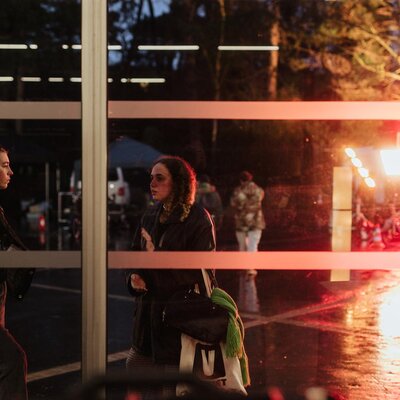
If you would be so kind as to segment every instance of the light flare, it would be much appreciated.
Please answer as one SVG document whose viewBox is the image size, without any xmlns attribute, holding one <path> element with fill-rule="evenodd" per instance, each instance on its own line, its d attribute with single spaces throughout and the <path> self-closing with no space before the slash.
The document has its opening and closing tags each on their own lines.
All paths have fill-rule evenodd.
<svg viewBox="0 0 400 400">
<path fill-rule="evenodd" d="M 351 157 L 351 161 L 353 165 L 357 168 L 363 167 L 361 166 L 363 165 L 360 159 L 356 157 L 352 158 Z"/>
<path fill-rule="evenodd" d="M 361 177 L 366 178 L 370 177 L 369 176 L 369 170 L 367 168 L 361 167 L 357 169 L 359 170 L 358 171 Z"/>
<path fill-rule="evenodd" d="M 380 153 L 385 172 L 387 175 L 394 176 L 400 176 L 400 149 L 384 149 L 386 150 L 381 150 Z"/>
<path fill-rule="evenodd" d="M 349 148 L 345 148 L 345 150 L 344 150 L 346 154 L 349 158 L 353 158 L 356 157 L 356 153 L 355 152 L 352 148 L 348 147 Z"/>
<path fill-rule="evenodd" d="M 365 182 L 368 187 L 372 188 L 376 187 L 376 184 L 373 178 L 369 177 L 367 177 L 366 179 L 365 177 Z"/>
</svg>

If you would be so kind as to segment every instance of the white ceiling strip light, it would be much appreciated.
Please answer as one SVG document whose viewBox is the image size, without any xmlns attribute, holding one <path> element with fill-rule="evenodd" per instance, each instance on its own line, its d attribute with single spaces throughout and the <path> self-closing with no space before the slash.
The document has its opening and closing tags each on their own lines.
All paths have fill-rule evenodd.
<svg viewBox="0 0 400 400">
<path fill-rule="evenodd" d="M 162 51 L 172 50 L 187 51 L 195 51 L 199 50 L 199 46 L 197 45 L 138 45 L 138 50 L 142 50 L 151 51 L 155 50 Z"/>
<path fill-rule="evenodd" d="M 70 46 L 66 44 L 61 45 L 62 49 L 67 50 L 71 47 L 72 49 L 76 50 L 80 50 L 82 49 L 82 45 L 80 44 L 74 44 Z M 122 50 L 122 46 L 120 45 L 108 45 L 108 50 L 114 51 L 118 51 Z"/>
<path fill-rule="evenodd" d="M 0 44 L 0 49 L 5 50 L 23 50 L 28 49 L 28 45 L 24 44 Z"/>
<path fill-rule="evenodd" d="M 49 77 L 48 80 L 50 82 L 57 83 L 64 82 L 64 78 L 60 77 Z"/>
<path fill-rule="evenodd" d="M 26 82 L 41 82 L 41 78 L 39 77 L 21 77 L 21 81 Z"/>
<path fill-rule="evenodd" d="M 235 46 L 230 46 L 220 45 L 219 47 L 218 45 L 218 50 L 223 51 L 277 51 L 279 50 L 279 46 L 239 46 L 241 45 Z"/>
<path fill-rule="evenodd" d="M 166 82 L 165 78 L 121 78 L 121 82 L 124 83 L 164 83 Z"/>
</svg>

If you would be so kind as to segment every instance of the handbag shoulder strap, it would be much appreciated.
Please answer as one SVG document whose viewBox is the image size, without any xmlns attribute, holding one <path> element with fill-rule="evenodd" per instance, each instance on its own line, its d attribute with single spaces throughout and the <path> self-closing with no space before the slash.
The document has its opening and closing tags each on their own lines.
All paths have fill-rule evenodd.
<svg viewBox="0 0 400 400">
<path fill-rule="evenodd" d="M 218 285 L 218 284 L 213 271 L 208 269 L 201 269 L 205 290 L 208 297 L 211 297 L 211 293 L 214 288 L 219 286 Z"/>
</svg>

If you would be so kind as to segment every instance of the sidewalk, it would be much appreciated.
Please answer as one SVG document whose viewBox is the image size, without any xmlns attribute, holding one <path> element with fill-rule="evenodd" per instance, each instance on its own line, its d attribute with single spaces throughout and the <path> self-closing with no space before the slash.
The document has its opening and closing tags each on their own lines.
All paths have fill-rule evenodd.
<svg viewBox="0 0 400 400">
<path fill-rule="evenodd" d="M 397 317 L 400 304 L 400 273 L 396 271 L 369 271 L 366 275 L 362 271 L 352 275 L 352 281 L 342 283 L 320 282 L 310 286 L 321 293 L 319 301 L 306 301 L 299 296 L 293 297 L 290 305 L 284 299 L 291 294 L 279 286 L 279 277 L 270 275 L 270 282 L 264 281 L 264 288 L 268 295 L 260 293 L 260 299 L 264 309 L 263 314 L 257 315 L 242 311 L 247 329 L 247 350 L 249 356 L 254 386 L 278 386 L 283 390 L 287 399 L 298 399 L 306 387 L 317 384 L 329 388 L 332 393 L 339 393 L 347 400 L 400 399 L 400 325 Z M 291 290 L 301 290 L 301 282 Z M 273 313 L 268 312 L 268 302 L 272 305 Z M 268 279 L 267 275 L 256 279 Z"/>
</svg>

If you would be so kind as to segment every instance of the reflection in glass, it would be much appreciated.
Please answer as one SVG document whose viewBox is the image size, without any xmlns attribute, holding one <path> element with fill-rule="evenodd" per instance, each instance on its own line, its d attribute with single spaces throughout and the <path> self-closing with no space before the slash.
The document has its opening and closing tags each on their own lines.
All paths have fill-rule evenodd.
<svg viewBox="0 0 400 400">
<path fill-rule="evenodd" d="M 110 86 L 110 99 L 233 100 L 383 100 L 396 100 L 399 95 L 396 43 L 398 39 L 400 9 L 396 2 L 383 2 L 372 6 L 370 0 L 360 4 L 354 0 L 344 2 L 332 1 L 308 1 L 274 2 L 253 0 L 213 2 L 188 2 L 156 0 L 151 2 L 124 2 L 109 0 L 109 42 L 121 45 L 118 51 L 110 51 L 109 70 L 116 84 Z M 120 85 L 120 79 L 131 75 L 133 69 L 135 78 L 159 77 L 166 80 L 162 85 L 140 84 Z M 370 26 L 378 27 L 372 33 Z"/>
<path fill-rule="evenodd" d="M 238 305 L 239 310 L 245 312 L 256 313 L 260 313 L 260 306 L 257 291 L 256 280 L 257 274 L 257 270 L 248 270 L 240 272 L 239 284 Z"/>
<path fill-rule="evenodd" d="M 150 147 L 160 154 L 176 154 L 188 160 L 194 167 L 200 180 L 206 177 L 211 182 L 199 184 L 199 193 L 207 188 L 220 196 L 221 202 L 218 211 L 214 205 L 208 204 L 210 214 L 217 214 L 217 250 L 237 250 L 237 240 L 235 232 L 234 211 L 230 202 L 241 171 L 248 170 L 254 175 L 254 181 L 266 193 L 261 205 L 267 223 L 259 244 L 258 250 L 331 250 L 332 210 L 332 175 L 334 166 L 345 166 L 353 169 L 352 200 L 353 217 L 352 250 L 395 249 L 399 203 L 398 185 L 383 174 L 383 169 L 378 156 L 378 148 L 395 138 L 396 124 L 379 121 L 260 121 L 220 120 L 215 152 L 212 140 L 213 122 L 209 120 L 128 120 L 110 120 L 109 142 L 131 140 Z M 148 171 L 141 165 L 135 171 L 133 167 L 123 168 L 124 175 L 134 173 L 142 176 L 137 182 L 129 175 L 131 198 L 134 188 L 148 195 Z M 344 151 L 350 139 L 353 143 L 352 149 L 362 161 L 363 166 L 374 179 L 375 187 L 369 187 L 365 179 L 353 165 Z M 128 207 L 135 212 L 127 217 L 131 238 L 142 208 L 132 204 Z M 121 145 L 121 150 L 132 163 L 140 162 L 141 156 L 131 153 Z"/>
<path fill-rule="evenodd" d="M 21 0 L 18 7 L 11 1 L 3 1 L 0 13 L 1 22 L 0 27 L 0 62 L 3 67 L 0 73 L 0 100 L 20 101 L 25 100 L 77 100 L 81 99 L 80 86 L 73 77 L 80 77 L 80 51 L 66 44 L 80 43 L 80 0 L 74 0 L 58 1 L 56 5 L 52 1 L 44 0 L 37 2 Z"/>
</svg>

